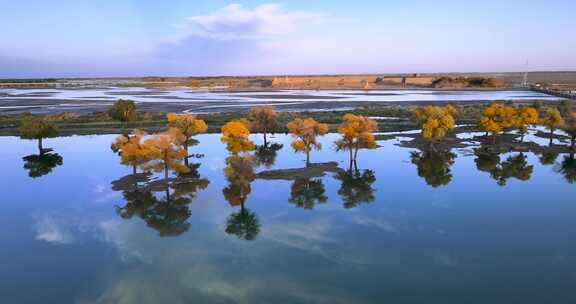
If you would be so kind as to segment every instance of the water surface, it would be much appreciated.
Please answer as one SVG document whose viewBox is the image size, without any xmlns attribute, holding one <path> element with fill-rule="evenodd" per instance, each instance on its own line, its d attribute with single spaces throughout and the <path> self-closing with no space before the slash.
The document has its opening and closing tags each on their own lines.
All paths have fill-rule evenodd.
<svg viewBox="0 0 576 304">
<path fill-rule="evenodd" d="M 576 212 L 574 168 L 565 166 L 568 155 L 546 156 L 527 153 L 510 153 L 480 159 L 471 149 L 452 150 L 453 155 L 431 155 L 396 146 L 396 140 L 381 141 L 378 150 L 360 152 L 358 166 L 361 177 L 351 181 L 334 172 L 307 181 L 269 180 L 256 179 L 252 184 L 243 209 L 230 198 L 230 184 L 223 172 L 227 154 L 217 135 L 199 135 L 200 145 L 191 148 L 191 153 L 204 153 L 206 157 L 200 159 L 197 178 L 202 185 L 187 193 L 186 200 L 166 206 L 164 191 L 150 193 L 157 199 L 152 214 L 129 208 L 130 202 L 146 199 L 146 195 L 113 189 L 112 182 L 130 174 L 132 169 L 121 165 L 109 147 L 114 135 L 60 137 L 44 141 L 59 156 L 34 167 L 34 158 L 22 158 L 36 153 L 36 142 L 0 136 L 0 157 L 2 202 L 0 243 L 0 293 L 4 303 L 461 303 L 573 303 L 576 299 L 573 290 L 576 283 Z M 287 136 L 275 136 L 272 141 L 284 145 L 271 166 L 260 165 L 255 171 L 302 167 L 304 156 L 292 153 Z M 324 150 L 311 154 L 314 162 L 337 161 L 341 168 L 347 168 L 347 154 L 334 152 L 331 144 L 338 136 L 328 135 L 322 139 Z"/>
<path fill-rule="evenodd" d="M 445 90 L 374 90 L 368 91 L 346 90 L 283 90 L 263 92 L 214 92 L 183 89 L 160 90 L 134 87 L 130 88 L 103 87 L 101 88 L 52 89 L 0 89 L 0 113 L 18 113 L 22 112 L 49 113 L 66 111 L 81 112 L 103 111 L 119 98 L 130 99 L 138 102 L 140 110 L 155 111 L 169 111 L 203 113 L 244 110 L 260 105 L 272 104 L 282 111 L 297 111 L 344 110 L 364 106 L 383 104 L 413 102 L 485 101 L 506 100 L 558 100 L 559 98 L 538 92 L 518 90 L 459 90 L 455 91 Z"/>
</svg>

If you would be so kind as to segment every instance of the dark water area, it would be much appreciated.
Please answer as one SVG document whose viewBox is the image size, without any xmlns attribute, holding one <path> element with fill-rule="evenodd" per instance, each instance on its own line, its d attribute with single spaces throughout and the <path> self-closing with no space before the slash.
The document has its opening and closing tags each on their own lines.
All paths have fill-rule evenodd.
<svg viewBox="0 0 576 304">
<path fill-rule="evenodd" d="M 568 155 L 537 155 L 517 152 L 479 157 L 470 147 L 436 155 L 396 146 L 397 140 L 379 141 L 379 149 L 359 152 L 357 175 L 346 175 L 344 169 L 309 179 L 281 180 L 254 179 L 249 185 L 250 191 L 241 191 L 224 175 L 227 153 L 217 134 L 197 136 L 200 144 L 189 150 L 205 156 L 194 160 L 196 170 L 187 183 L 169 190 L 131 188 L 118 181 L 132 174 L 132 169 L 119 163 L 119 157 L 110 150 L 112 135 L 62 137 L 45 140 L 44 145 L 53 149 L 48 155 L 36 156 L 36 142 L 0 136 L 1 204 L 0 294 L 2 303 L 495 303 L 575 303 L 576 274 L 576 161 Z M 283 145 L 275 157 L 262 157 L 255 171 L 304 167 L 304 155 L 292 152 L 289 136 L 275 136 L 271 142 Z M 331 134 L 322 138 L 323 150 L 312 152 L 312 162 L 336 161 L 341 169 L 348 168 L 347 154 L 334 151 L 332 142 L 339 136 Z M 242 192 L 244 204 L 234 195 Z M 261 137 L 253 136 L 254 141 L 261 145 Z"/>
</svg>

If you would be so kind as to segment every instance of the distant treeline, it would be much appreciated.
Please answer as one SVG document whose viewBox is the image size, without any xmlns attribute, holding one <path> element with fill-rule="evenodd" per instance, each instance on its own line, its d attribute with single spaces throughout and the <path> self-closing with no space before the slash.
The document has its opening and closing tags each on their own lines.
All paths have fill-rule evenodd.
<svg viewBox="0 0 576 304">
<path fill-rule="evenodd" d="M 39 79 L 0 79 L 0 83 L 44 83 L 55 82 L 58 80 L 54 78 L 41 78 Z"/>
<path fill-rule="evenodd" d="M 502 88 L 507 85 L 503 82 L 494 78 L 476 77 L 439 77 L 432 82 L 432 87 L 437 88 L 464 88 L 468 87 L 489 88 Z"/>
</svg>

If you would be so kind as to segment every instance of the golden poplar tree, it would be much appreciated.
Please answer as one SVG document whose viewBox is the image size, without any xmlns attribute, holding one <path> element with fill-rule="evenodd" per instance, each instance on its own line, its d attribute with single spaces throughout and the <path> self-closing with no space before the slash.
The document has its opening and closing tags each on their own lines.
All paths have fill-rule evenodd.
<svg viewBox="0 0 576 304">
<path fill-rule="evenodd" d="M 523 142 L 524 137 L 528 130 L 528 126 L 533 125 L 538 123 L 538 112 L 535 108 L 531 107 L 525 107 L 523 108 L 516 109 L 516 114 L 514 118 L 514 125 L 518 130 L 521 135 L 521 142 Z"/>
<path fill-rule="evenodd" d="M 298 118 L 287 124 L 287 126 L 293 138 L 291 145 L 296 152 L 300 151 L 306 154 L 306 165 L 310 166 L 310 153 L 312 149 L 320 150 L 322 146 L 317 140 L 317 137 L 324 135 L 328 132 L 328 125 L 318 122 L 311 118 L 303 119 Z"/>
<path fill-rule="evenodd" d="M 222 134 L 221 141 L 226 144 L 228 151 L 234 155 L 236 155 L 241 152 L 245 152 L 254 150 L 255 146 L 253 142 L 249 139 L 250 132 L 245 121 L 239 120 L 235 120 L 227 123 L 223 126 L 221 130 Z"/>
<path fill-rule="evenodd" d="M 457 113 L 457 109 L 450 105 L 444 107 L 434 106 L 426 106 L 415 109 L 414 113 L 417 120 L 421 127 L 422 133 L 422 137 L 429 140 L 431 147 L 434 142 L 444 138 L 448 132 L 454 129 L 455 123 L 454 117 Z"/>
<path fill-rule="evenodd" d="M 345 114 L 343 118 L 343 123 L 339 126 L 338 131 L 342 137 L 335 142 L 337 150 L 343 150 L 349 152 L 350 165 L 349 169 L 352 170 L 352 163 L 356 166 L 357 154 L 360 149 L 376 149 L 376 144 L 373 132 L 377 131 L 377 123 L 373 120 L 365 116 L 350 114 Z"/>
<path fill-rule="evenodd" d="M 169 128 L 167 131 L 155 134 L 144 141 L 145 148 L 148 149 L 151 161 L 146 164 L 146 167 L 155 171 L 158 172 L 164 171 L 165 180 L 168 180 L 168 174 L 170 170 L 173 170 L 180 173 L 184 173 L 189 172 L 190 168 L 181 163 L 187 154 L 183 146 L 186 137 L 176 128 Z"/>
<path fill-rule="evenodd" d="M 277 127 L 277 113 L 272 106 L 260 106 L 252 109 L 249 115 L 250 124 L 252 131 L 257 132 L 263 133 L 264 146 L 267 146 L 267 134 L 273 132 Z"/>
<path fill-rule="evenodd" d="M 204 120 L 198 119 L 195 115 L 189 114 L 180 114 L 170 113 L 167 114 L 168 126 L 170 127 L 179 129 L 183 136 L 185 137 L 183 145 L 186 152 L 185 163 L 186 167 L 189 165 L 188 160 L 189 156 L 188 151 L 188 147 L 195 145 L 199 142 L 192 137 L 194 136 L 206 132 L 208 127 Z"/>
<path fill-rule="evenodd" d="M 555 107 L 548 107 L 545 112 L 540 122 L 540 123 L 546 127 L 550 130 L 550 140 L 549 144 L 552 145 L 555 130 L 564 127 L 565 121 L 562 116 L 559 110 Z"/>
<path fill-rule="evenodd" d="M 565 120 L 565 124 L 563 128 L 563 129 L 571 138 L 570 150 L 575 151 L 576 147 L 576 112 L 571 112 Z"/>
<path fill-rule="evenodd" d="M 516 109 L 512 107 L 507 106 L 501 103 L 493 103 L 485 108 L 480 117 L 478 123 L 479 128 L 484 132 L 492 134 L 492 140 L 495 144 L 497 134 L 515 125 L 516 121 Z"/>
<path fill-rule="evenodd" d="M 122 165 L 131 166 L 133 170 L 133 174 L 137 174 L 137 167 L 142 167 L 153 158 L 153 151 L 146 145 L 144 145 L 143 140 L 147 135 L 143 130 L 135 129 L 131 135 L 124 134 L 117 137 L 111 145 L 112 150 L 120 155 Z"/>
</svg>

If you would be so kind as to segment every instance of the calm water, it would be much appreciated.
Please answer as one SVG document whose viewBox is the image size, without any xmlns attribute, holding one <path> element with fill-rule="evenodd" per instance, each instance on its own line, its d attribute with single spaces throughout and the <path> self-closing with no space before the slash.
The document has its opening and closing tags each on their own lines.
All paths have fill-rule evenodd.
<svg viewBox="0 0 576 304">
<path fill-rule="evenodd" d="M 114 190 L 111 183 L 131 173 L 131 169 L 121 165 L 109 146 L 115 136 L 78 136 L 45 140 L 45 144 L 59 154 L 51 159 L 52 166 L 33 166 L 35 158 L 27 158 L 26 170 L 23 157 L 36 153 L 36 142 L 0 136 L 0 157 L 2 200 L 0 243 L 0 293 L 2 303 L 574 303 L 576 299 L 576 187 L 573 168 L 564 175 L 560 169 L 566 155 L 544 158 L 528 153 L 511 153 L 480 160 L 471 149 L 452 151 L 454 155 L 410 155 L 414 150 L 397 147 L 394 140 L 378 142 L 382 147 L 376 150 L 360 152 L 358 165 L 363 177 L 350 181 L 334 173 L 308 181 L 254 180 L 244 208 L 226 200 L 222 189 L 232 189 L 223 174 L 226 153 L 217 135 L 198 136 L 201 143 L 190 151 L 207 154 L 199 162 L 196 192 L 188 191 L 182 200 L 170 192 L 173 202 L 167 204 L 164 192 L 140 193 Z M 287 136 L 276 136 L 273 141 L 284 145 L 271 168 L 296 168 L 303 166 L 303 156 L 292 153 Z M 343 168 L 347 167 L 346 154 L 333 152 L 331 143 L 337 135 L 330 135 L 323 138 L 324 150 L 311 154 L 314 162 L 338 161 Z M 146 210 L 137 206 L 138 200 L 155 202 Z"/>
<path fill-rule="evenodd" d="M 235 111 L 265 104 L 274 104 L 280 111 L 290 111 L 309 110 L 313 111 L 330 110 L 340 110 L 369 105 L 388 104 L 392 102 L 472 101 L 517 100 L 556 100 L 560 98 L 536 92 L 517 90 L 482 91 L 393 90 L 379 91 L 330 90 L 322 91 L 300 90 L 287 90 L 264 92 L 219 92 L 193 91 L 189 89 L 179 89 L 163 90 L 140 88 L 125 88 L 106 87 L 102 88 L 68 89 L 0 89 L 0 113 L 17 113 L 25 111 L 36 113 L 47 113 L 67 111 L 83 112 L 104 111 L 117 99 L 122 98 L 138 101 L 140 109 L 154 111 L 179 111 L 201 113 L 210 112 Z"/>
</svg>

